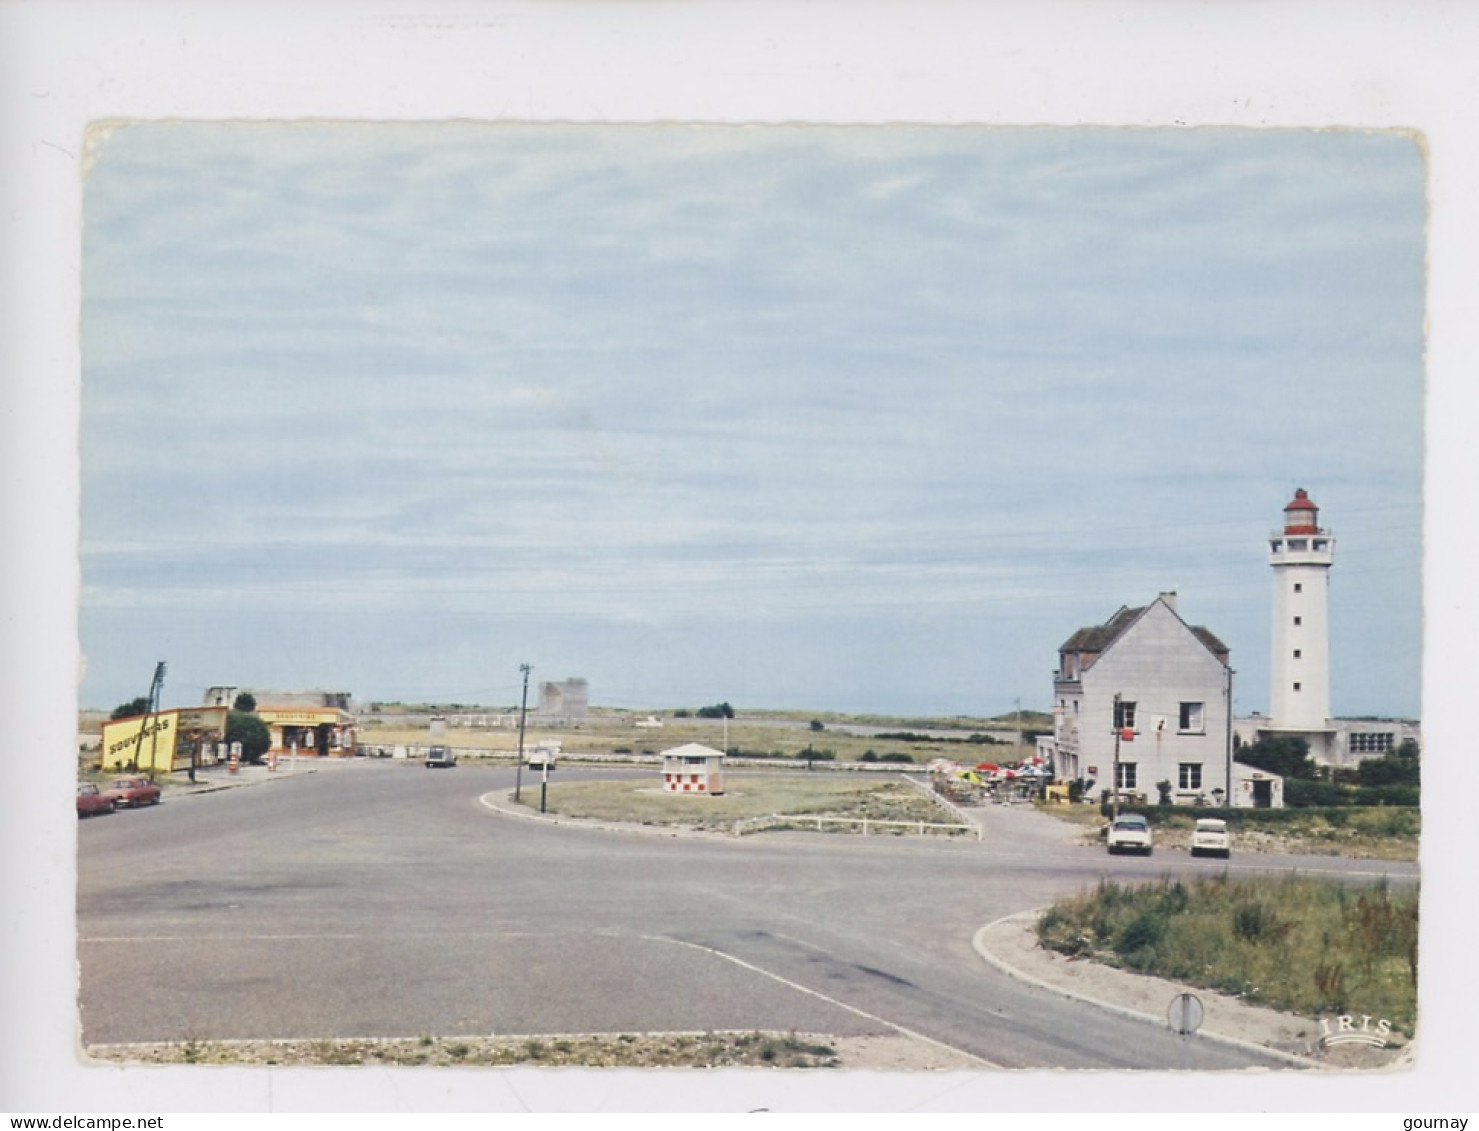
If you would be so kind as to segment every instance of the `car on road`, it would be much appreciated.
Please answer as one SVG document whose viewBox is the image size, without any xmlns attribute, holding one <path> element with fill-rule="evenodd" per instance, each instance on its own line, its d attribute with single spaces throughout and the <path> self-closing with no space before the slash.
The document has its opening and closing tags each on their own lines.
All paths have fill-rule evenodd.
<svg viewBox="0 0 1479 1131">
<path fill-rule="evenodd" d="M 107 792 L 111 795 L 117 806 L 135 808 L 147 804 L 157 804 L 161 798 L 161 789 L 143 776 L 126 776 L 113 779 Z"/>
<path fill-rule="evenodd" d="M 1153 852 L 1153 837 L 1147 818 L 1137 814 L 1123 814 L 1114 819 L 1108 829 L 1106 840 L 1108 852 L 1112 854 L 1127 852 L 1138 852 L 1148 856 Z"/>
<path fill-rule="evenodd" d="M 554 771 L 556 762 L 556 754 L 552 751 L 536 748 L 526 754 L 525 764 L 532 770 L 542 771 L 546 770 Z"/>
<path fill-rule="evenodd" d="M 112 813 L 115 808 L 115 800 L 113 796 L 100 790 L 96 783 L 84 782 L 78 784 L 76 802 L 77 816 L 80 818 L 101 813 Z"/>
<path fill-rule="evenodd" d="M 457 761 L 455 752 L 449 746 L 430 746 L 425 762 L 426 768 L 454 767 Z"/>
<path fill-rule="evenodd" d="M 1225 820 L 1214 818 L 1198 818 L 1195 823 L 1190 842 L 1190 852 L 1191 856 L 1212 855 L 1230 858 L 1231 837 Z"/>
</svg>

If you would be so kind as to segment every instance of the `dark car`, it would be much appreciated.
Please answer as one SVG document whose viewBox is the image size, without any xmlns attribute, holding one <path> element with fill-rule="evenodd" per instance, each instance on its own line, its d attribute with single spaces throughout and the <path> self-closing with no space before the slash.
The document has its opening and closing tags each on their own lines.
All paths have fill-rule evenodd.
<svg viewBox="0 0 1479 1131">
<path fill-rule="evenodd" d="M 428 752 L 425 763 L 428 768 L 451 767 L 456 766 L 456 753 L 448 746 L 431 746 Z"/>
<path fill-rule="evenodd" d="M 80 818 L 101 813 L 112 813 L 115 807 L 115 800 L 111 793 L 105 793 L 93 782 L 78 783 L 76 802 L 77 816 Z"/>
<path fill-rule="evenodd" d="M 119 807 L 135 808 L 147 804 L 157 804 L 161 798 L 161 789 L 146 778 L 139 776 L 114 778 L 108 791 Z"/>
</svg>

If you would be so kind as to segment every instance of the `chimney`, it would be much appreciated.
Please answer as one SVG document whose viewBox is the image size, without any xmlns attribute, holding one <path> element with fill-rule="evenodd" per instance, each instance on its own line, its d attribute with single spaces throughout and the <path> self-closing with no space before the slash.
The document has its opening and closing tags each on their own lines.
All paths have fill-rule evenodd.
<svg viewBox="0 0 1479 1131">
<path fill-rule="evenodd" d="M 1159 599 L 1170 608 L 1172 612 L 1177 612 L 1177 591 L 1164 591 L 1159 594 Z"/>
</svg>

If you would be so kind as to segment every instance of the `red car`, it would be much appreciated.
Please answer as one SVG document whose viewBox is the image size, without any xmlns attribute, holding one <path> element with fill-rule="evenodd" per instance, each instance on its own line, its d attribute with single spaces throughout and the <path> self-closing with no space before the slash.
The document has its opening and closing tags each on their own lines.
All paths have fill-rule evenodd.
<svg viewBox="0 0 1479 1131">
<path fill-rule="evenodd" d="M 145 804 L 157 804 L 161 797 L 161 789 L 144 777 L 119 777 L 112 780 L 109 792 L 118 806 L 136 808 Z"/>
<path fill-rule="evenodd" d="M 96 784 L 91 782 L 78 783 L 76 802 L 77 814 L 79 818 L 96 814 L 114 812 L 115 800 L 112 794 L 102 792 Z"/>
</svg>

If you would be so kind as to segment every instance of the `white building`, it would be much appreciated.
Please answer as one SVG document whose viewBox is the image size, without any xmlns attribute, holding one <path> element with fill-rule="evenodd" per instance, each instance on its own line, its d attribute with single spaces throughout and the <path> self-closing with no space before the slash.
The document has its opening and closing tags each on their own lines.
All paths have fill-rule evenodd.
<svg viewBox="0 0 1479 1131">
<path fill-rule="evenodd" d="M 1158 783 L 1169 782 L 1173 802 L 1180 804 L 1254 804 L 1251 791 L 1235 790 L 1231 751 L 1231 672 L 1228 648 L 1205 627 L 1188 625 L 1178 614 L 1176 593 L 1162 593 L 1146 608 L 1122 608 L 1104 624 L 1080 628 L 1059 648 L 1059 666 L 1054 675 L 1055 733 L 1039 749 L 1051 758 L 1056 780 L 1084 780 L 1086 796 L 1096 796 L 1116 784 L 1122 798 L 1153 803 L 1159 799 Z"/>
</svg>

